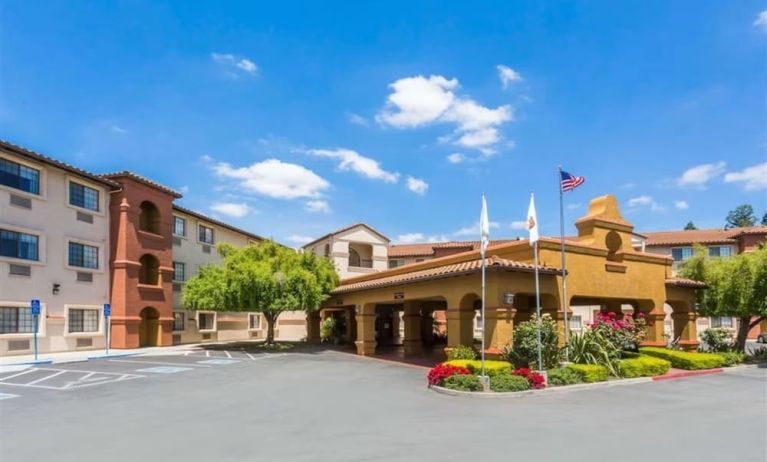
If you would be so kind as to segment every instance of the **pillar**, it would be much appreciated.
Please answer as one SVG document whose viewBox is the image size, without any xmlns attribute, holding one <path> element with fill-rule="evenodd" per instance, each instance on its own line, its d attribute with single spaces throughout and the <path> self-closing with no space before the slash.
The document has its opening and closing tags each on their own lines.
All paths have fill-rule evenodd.
<svg viewBox="0 0 767 462">
<path fill-rule="evenodd" d="M 485 338 L 487 348 L 502 350 L 508 345 L 512 343 L 513 338 L 514 320 L 517 310 L 512 307 L 485 307 L 485 327 L 486 331 Z"/>
<path fill-rule="evenodd" d="M 635 317 L 639 317 L 640 313 L 644 315 L 645 320 L 647 324 L 647 331 L 645 340 L 642 342 L 642 346 L 666 347 L 667 343 L 664 330 L 665 320 L 665 313 L 663 309 L 664 301 L 660 300 L 655 301 L 649 300 L 638 301 L 637 313 L 635 313 Z"/>
<path fill-rule="evenodd" d="M 679 338 L 679 346 L 685 350 L 689 351 L 693 351 L 697 350 L 699 344 L 697 336 L 696 320 L 697 316 L 693 311 L 677 311 L 676 307 L 674 307 L 674 311 L 671 315 L 673 320 L 674 330 L 674 338 Z"/>
<path fill-rule="evenodd" d="M 409 302 L 404 304 L 403 322 L 404 320 L 404 338 L 403 343 L 405 355 L 417 355 L 422 353 L 421 331 L 421 315 L 419 305 L 415 302 Z"/>
<path fill-rule="evenodd" d="M 355 315 L 357 323 L 357 335 L 355 343 L 358 355 L 367 356 L 371 356 L 375 354 L 376 347 L 375 330 L 376 313 L 375 312 L 375 304 L 366 304 L 364 305 L 358 305 L 356 309 L 358 310 Z"/>
<path fill-rule="evenodd" d="M 447 348 L 455 348 L 462 345 L 468 346 L 472 346 L 473 342 L 473 320 L 476 312 L 472 309 L 471 310 L 455 308 L 450 308 L 446 311 L 447 319 L 447 333 L 448 339 Z"/>
<path fill-rule="evenodd" d="M 306 316 L 307 330 L 307 341 L 310 343 L 320 343 L 321 340 L 320 333 L 321 316 L 319 311 L 309 311 Z"/>
</svg>

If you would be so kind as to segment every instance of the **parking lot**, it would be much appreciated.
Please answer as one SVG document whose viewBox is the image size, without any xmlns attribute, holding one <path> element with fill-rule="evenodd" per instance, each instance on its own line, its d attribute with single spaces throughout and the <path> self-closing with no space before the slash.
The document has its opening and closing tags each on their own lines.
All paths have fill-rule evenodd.
<svg viewBox="0 0 767 462">
<path fill-rule="evenodd" d="M 433 393 L 425 387 L 425 369 L 331 351 L 311 350 L 277 353 L 256 353 L 228 349 L 212 351 L 198 350 L 169 355 L 134 356 L 2 371 L 0 384 L 0 461 L 24 461 L 157 460 L 280 460 L 303 461 L 326 460 L 457 460 L 562 459 L 570 461 L 618 460 L 625 461 L 655 460 L 684 461 L 714 460 L 765 461 L 767 426 L 765 369 L 744 369 L 736 372 L 670 381 L 530 396 L 503 400 L 462 399 Z"/>
</svg>

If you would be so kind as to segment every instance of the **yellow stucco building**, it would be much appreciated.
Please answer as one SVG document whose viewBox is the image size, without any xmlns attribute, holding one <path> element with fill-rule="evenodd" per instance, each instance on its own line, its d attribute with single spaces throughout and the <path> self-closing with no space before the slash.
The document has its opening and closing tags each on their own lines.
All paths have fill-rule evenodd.
<svg viewBox="0 0 767 462">
<path fill-rule="evenodd" d="M 405 354 L 418 354 L 431 335 L 435 312 L 443 310 L 447 320 L 447 348 L 472 344 L 474 319 L 481 304 L 480 297 L 481 262 L 479 252 L 474 250 L 388 270 L 343 280 L 324 304 L 321 312 L 308 315 L 308 336 L 310 341 L 319 339 L 320 318 L 329 315 L 342 316 L 347 322 L 347 331 L 360 355 L 374 355 L 378 343 L 397 334 L 401 317 L 404 327 L 403 343 Z M 698 345 L 695 321 L 695 290 L 703 287 L 703 283 L 671 277 L 672 261 L 669 257 L 636 251 L 632 246 L 633 226 L 621 216 L 615 196 L 605 195 L 591 201 L 587 215 L 576 221 L 578 237 L 565 240 L 568 306 L 590 305 L 622 315 L 622 307 L 630 305 L 636 313 L 644 313 L 650 323 L 646 345 L 664 345 L 664 305 L 671 306 L 675 337 L 684 349 L 695 349 Z M 486 344 L 490 350 L 501 349 L 511 342 L 515 323 L 529 319 L 536 310 L 533 251 L 526 239 L 490 246 L 487 251 L 486 314 Z M 559 239 L 541 238 L 539 244 L 541 310 L 556 319 L 561 332 L 565 329 L 563 311 L 560 243 Z"/>
</svg>

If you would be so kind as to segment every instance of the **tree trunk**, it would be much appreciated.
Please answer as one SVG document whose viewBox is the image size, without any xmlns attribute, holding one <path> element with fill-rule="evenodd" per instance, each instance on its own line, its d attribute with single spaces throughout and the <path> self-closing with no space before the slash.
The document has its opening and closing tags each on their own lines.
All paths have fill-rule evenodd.
<svg viewBox="0 0 767 462">
<path fill-rule="evenodd" d="M 739 322 L 735 345 L 736 350 L 741 351 L 745 351 L 746 342 L 750 329 L 761 321 L 761 317 L 757 318 L 752 324 L 752 316 L 747 316 L 738 318 Z"/>
<path fill-rule="evenodd" d="M 267 323 L 267 335 L 265 340 L 266 344 L 270 345 L 274 344 L 274 326 L 277 319 L 276 315 L 264 313 L 265 318 Z"/>
</svg>

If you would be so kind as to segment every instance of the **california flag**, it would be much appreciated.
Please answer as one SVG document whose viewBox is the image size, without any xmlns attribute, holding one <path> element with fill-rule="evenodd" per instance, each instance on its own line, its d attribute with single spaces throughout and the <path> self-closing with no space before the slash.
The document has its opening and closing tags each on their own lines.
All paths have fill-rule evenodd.
<svg viewBox="0 0 767 462">
<path fill-rule="evenodd" d="M 481 214 L 480 221 L 481 243 L 481 254 L 483 259 L 489 243 L 489 237 L 490 229 L 487 210 L 487 206 L 485 196 L 483 193 L 482 198 Z"/>
<path fill-rule="evenodd" d="M 527 223 L 529 234 L 529 242 L 532 247 L 539 239 L 539 231 L 534 201 L 534 194 L 531 193 L 531 197 L 529 207 L 527 219 Z"/>
</svg>

